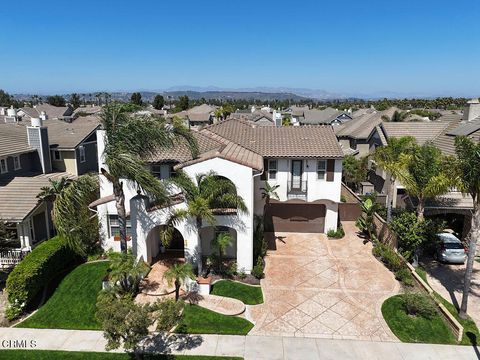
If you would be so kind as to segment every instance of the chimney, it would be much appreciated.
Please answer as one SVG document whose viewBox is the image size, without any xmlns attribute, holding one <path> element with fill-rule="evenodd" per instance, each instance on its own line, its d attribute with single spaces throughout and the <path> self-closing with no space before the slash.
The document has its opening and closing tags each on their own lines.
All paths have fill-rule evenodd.
<svg viewBox="0 0 480 360">
<path fill-rule="evenodd" d="M 48 137 L 48 132 L 47 127 L 43 126 L 41 118 L 31 118 L 31 126 L 27 126 L 27 131 L 28 141 L 29 145 L 36 149 L 37 149 L 42 167 L 42 171 L 44 174 L 49 173 L 52 171 L 50 155 L 50 147 Z"/>
<path fill-rule="evenodd" d="M 480 104 L 479 99 L 472 99 L 468 101 L 466 106 L 464 110 L 463 120 L 468 121 L 470 121 L 478 117 L 480 117 Z"/>
</svg>

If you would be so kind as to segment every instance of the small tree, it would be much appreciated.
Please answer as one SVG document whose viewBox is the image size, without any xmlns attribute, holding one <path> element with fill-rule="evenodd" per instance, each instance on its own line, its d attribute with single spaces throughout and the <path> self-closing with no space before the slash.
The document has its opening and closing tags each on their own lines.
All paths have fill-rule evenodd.
<svg viewBox="0 0 480 360">
<path fill-rule="evenodd" d="M 376 202 L 376 194 L 371 196 L 367 197 L 363 200 L 361 205 L 362 211 L 362 215 L 356 222 L 357 227 L 365 234 L 366 234 L 369 240 L 376 240 L 376 226 L 374 220 L 375 213 L 378 209 L 378 205 Z"/>
<path fill-rule="evenodd" d="M 181 111 L 186 110 L 189 108 L 189 97 L 185 95 L 184 96 L 180 96 L 177 102 L 177 106 Z"/>
<path fill-rule="evenodd" d="M 120 252 L 112 252 L 108 255 L 111 262 L 111 269 L 110 278 L 116 289 L 119 293 L 124 294 L 136 295 L 138 293 L 140 282 L 147 273 L 150 267 L 141 260 L 137 260 L 134 254 L 130 250 L 126 253 Z"/>
<path fill-rule="evenodd" d="M 120 297 L 111 292 L 101 292 L 97 300 L 97 305 L 96 318 L 101 324 L 104 336 L 107 341 L 106 350 L 118 349 L 122 344 L 126 351 L 133 351 L 137 359 L 142 359 L 143 355 L 140 351 L 139 343 L 149 334 L 148 328 L 153 322 L 150 312 L 150 306 L 136 304 L 132 296 L 128 295 Z"/>
<path fill-rule="evenodd" d="M 73 108 L 76 109 L 81 106 L 81 100 L 78 94 L 74 93 L 70 95 L 70 97 L 69 101 Z"/>
<path fill-rule="evenodd" d="M 186 279 L 189 278 L 193 280 L 195 278 L 192 267 L 190 263 L 177 263 L 172 266 L 164 273 L 163 277 L 171 287 L 172 283 L 175 287 L 175 301 L 179 300 L 180 289 L 181 285 L 185 283 Z"/>
<path fill-rule="evenodd" d="M 342 165 L 343 173 L 343 180 L 347 185 L 355 190 L 358 188 L 358 183 L 363 182 L 367 178 L 368 168 L 368 158 L 366 157 L 359 159 L 351 155 L 346 155 L 343 160 L 343 167 Z"/>
<path fill-rule="evenodd" d="M 153 107 L 158 110 L 161 110 L 165 104 L 165 101 L 163 96 L 161 95 L 156 95 L 153 101 Z"/>
<path fill-rule="evenodd" d="M 141 106 L 142 104 L 142 97 L 140 93 L 138 92 L 133 92 L 131 96 L 130 102 L 136 105 Z"/>
<path fill-rule="evenodd" d="M 268 183 L 268 181 L 264 181 L 264 186 L 259 189 L 263 192 L 261 193 L 262 199 L 266 199 L 265 200 L 266 205 L 269 205 L 271 199 L 279 200 L 279 196 L 277 192 L 277 189 L 281 186 L 279 185 L 273 185 L 273 186 Z"/>
<path fill-rule="evenodd" d="M 165 299 L 163 300 L 158 300 L 152 305 L 153 317 L 156 323 L 156 330 L 165 332 L 169 331 L 181 321 L 183 316 L 183 311 L 186 304 L 182 301 L 176 301 L 172 299 Z"/>
<path fill-rule="evenodd" d="M 53 95 L 55 96 L 49 96 L 47 97 L 47 101 L 50 105 L 59 107 L 63 107 L 66 106 L 66 102 L 63 96 L 57 95 Z"/>
<path fill-rule="evenodd" d="M 462 191 L 471 195 L 473 202 L 473 210 L 471 220 L 471 229 L 469 235 L 469 249 L 464 281 L 464 286 L 462 300 L 459 315 L 463 318 L 467 318 L 467 311 L 468 297 L 470 290 L 478 238 L 480 235 L 480 143 L 474 141 L 466 137 L 457 137 L 455 141 L 456 152 L 458 160 L 456 166 L 460 183 L 459 185 Z"/>
<path fill-rule="evenodd" d="M 222 270 L 223 272 L 223 257 L 227 248 L 233 243 L 233 239 L 231 235 L 228 233 L 224 232 L 218 234 L 217 237 L 212 240 L 212 247 L 216 249 L 218 253 L 219 267 L 221 272 Z"/>
</svg>

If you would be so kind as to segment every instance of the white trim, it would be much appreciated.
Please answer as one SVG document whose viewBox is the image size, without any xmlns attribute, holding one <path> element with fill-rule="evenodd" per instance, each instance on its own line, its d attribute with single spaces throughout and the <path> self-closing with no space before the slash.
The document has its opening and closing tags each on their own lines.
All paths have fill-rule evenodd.
<svg viewBox="0 0 480 360">
<path fill-rule="evenodd" d="M 53 149 L 55 150 L 51 150 L 53 154 L 53 161 L 62 161 L 63 159 L 62 152 L 59 150 Z M 57 154 L 58 154 L 58 158 L 54 155 Z"/>
<path fill-rule="evenodd" d="M 20 155 L 15 155 L 17 156 L 13 156 L 14 171 L 15 170 L 20 170 L 21 168 L 21 162 Z M 16 161 L 17 159 L 17 163 L 16 165 Z"/>
<path fill-rule="evenodd" d="M 86 162 L 86 158 L 85 147 L 82 145 L 78 147 L 79 151 L 79 155 L 80 163 L 84 163 Z M 82 156 L 83 157 L 83 161 L 82 158 Z M 83 153 L 83 156 L 82 155 Z"/>
</svg>

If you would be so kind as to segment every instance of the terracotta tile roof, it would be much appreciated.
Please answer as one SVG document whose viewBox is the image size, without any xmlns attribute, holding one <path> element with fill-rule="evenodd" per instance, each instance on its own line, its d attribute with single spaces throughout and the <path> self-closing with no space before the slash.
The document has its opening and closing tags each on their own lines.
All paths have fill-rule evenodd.
<svg viewBox="0 0 480 360">
<path fill-rule="evenodd" d="M 25 126 L 20 125 L 16 124 L 4 123 L 0 123 L 0 157 L 19 154 L 35 150 L 28 145 L 27 132 Z"/>
<path fill-rule="evenodd" d="M 25 219 L 40 203 L 36 197 L 40 192 L 42 187 L 49 185 L 49 179 L 58 179 L 64 176 L 69 178 L 73 177 L 69 174 L 63 172 L 61 173 L 57 173 L 43 174 L 35 176 L 28 176 L 26 175 L 7 180 L 3 180 L 0 184 L 0 219 L 6 221 L 19 222 Z"/>
<path fill-rule="evenodd" d="M 419 145 L 421 145 L 428 141 L 432 141 L 450 125 L 450 122 L 446 121 L 434 121 L 430 122 L 385 122 L 380 125 L 384 131 L 387 138 L 397 138 L 405 136 L 410 136 L 414 137 Z"/>
<path fill-rule="evenodd" d="M 343 158 L 343 152 L 335 136 L 332 126 L 328 125 L 276 127 L 270 126 L 257 126 L 247 121 L 235 119 L 230 119 L 207 127 L 202 131 L 208 131 L 216 134 L 245 148 L 265 157 L 289 158 L 296 157 L 331 158 Z"/>
</svg>

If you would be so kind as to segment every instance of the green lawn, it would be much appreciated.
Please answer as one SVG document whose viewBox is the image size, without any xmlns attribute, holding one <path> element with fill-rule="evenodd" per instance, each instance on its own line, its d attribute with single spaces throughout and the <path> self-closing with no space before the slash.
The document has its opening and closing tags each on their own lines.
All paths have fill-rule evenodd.
<svg viewBox="0 0 480 360">
<path fill-rule="evenodd" d="M 0 359 L 17 360 L 28 360 L 32 359 L 39 360 L 61 360 L 65 359 L 74 360 L 122 360 L 133 359 L 133 357 L 128 354 L 122 353 L 109 353 L 87 352 L 46 351 L 45 350 L 0 350 Z M 206 360 L 223 359 L 240 360 L 243 358 L 226 357 L 204 356 L 167 355 L 156 355 L 144 354 L 144 360 L 172 360 L 176 359 L 195 360 Z"/>
<path fill-rule="evenodd" d="M 234 316 L 228 316 L 220 314 L 196 305 L 186 305 L 184 312 L 184 317 L 183 319 L 176 329 L 176 333 L 203 334 L 213 334 L 236 335 L 245 335 L 250 331 L 253 326 L 253 324 L 246 319 Z"/>
<path fill-rule="evenodd" d="M 455 306 L 444 298 L 438 293 L 434 291 L 434 295 L 436 299 L 440 301 L 460 323 L 464 328 L 464 334 L 462 338 L 461 345 L 473 345 L 477 344 L 480 340 L 480 333 L 475 323 L 471 318 L 465 319 L 460 318 L 457 310 Z M 428 284 L 426 272 L 423 268 L 417 266 L 416 271 L 424 281 Z"/>
<path fill-rule="evenodd" d="M 263 296 L 262 292 L 261 287 L 257 286 L 252 286 L 229 280 L 222 280 L 217 282 L 213 285 L 212 294 L 227 297 L 234 298 L 239 300 L 248 305 L 254 305 L 263 303 Z"/>
<path fill-rule="evenodd" d="M 97 296 L 101 288 L 102 280 L 110 263 L 106 262 L 95 262 L 80 265 L 64 278 L 50 299 L 34 314 L 26 320 L 18 324 L 17 327 L 34 328 L 47 328 L 91 330 L 94 329 L 100 329 L 100 324 L 95 320 L 96 302 Z"/>
<path fill-rule="evenodd" d="M 385 320 L 392 331 L 402 342 L 423 343 L 448 344 L 456 344 L 455 337 L 446 323 L 440 314 L 435 315 L 432 319 L 427 319 L 420 316 L 413 317 L 407 314 L 403 305 L 402 295 L 397 295 L 387 299 L 382 305 L 382 313 Z"/>
</svg>

